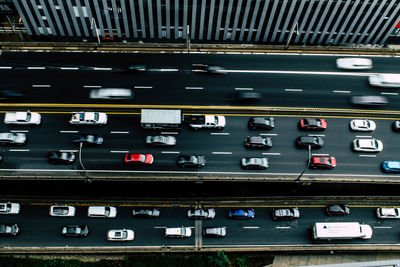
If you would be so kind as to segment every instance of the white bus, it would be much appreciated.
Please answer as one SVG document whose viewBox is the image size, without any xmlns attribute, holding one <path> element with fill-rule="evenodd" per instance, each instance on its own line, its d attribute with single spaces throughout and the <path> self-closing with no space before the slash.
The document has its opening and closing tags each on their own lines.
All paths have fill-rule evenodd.
<svg viewBox="0 0 400 267">
<path fill-rule="evenodd" d="M 371 226 L 366 224 L 361 224 L 357 222 L 318 222 L 313 225 L 312 231 L 312 236 L 314 240 L 322 240 L 343 239 L 371 239 L 373 232 Z"/>
</svg>

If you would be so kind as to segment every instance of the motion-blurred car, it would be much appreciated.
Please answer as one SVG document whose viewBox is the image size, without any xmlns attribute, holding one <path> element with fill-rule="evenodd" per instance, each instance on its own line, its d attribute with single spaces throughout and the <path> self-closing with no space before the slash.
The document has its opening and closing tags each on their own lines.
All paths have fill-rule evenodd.
<svg viewBox="0 0 400 267">
<path fill-rule="evenodd" d="M 214 218 L 216 214 L 214 209 L 212 208 L 192 208 L 194 209 L 189 209 L 187 212 L 187 217 L 190 219 L 212 219 Z"/>
<path fill-rule="evenodd" d="M 398 121 L 394 121 L 392 125 L 392 129 L 397 132 L 400 132 L 400 120 L 396 120 Z"/>
<path fill-rule="evenodd" d="M 225 237 L 226 235 L 226 227 L 205 227 L 203 230 L 203 235 L 206 237 Z"/>
<path fill-rule="evenodd" d="M 331 204 L 326 207 L 326 211 L 327 215 L 332 216 L 343 216 L 348 215 L 350 214 L 350 210 L 347 204 Z"/>
<path fill-rule="evenodd" d="M 313 131 L 313 130 L 317 131 L 321 131 L 326 129 L 327 127 L 327 122 L 325 119 L 313 118 L 304 118 L 299 121 L 299 129 L 302 130 L 309 130 Z"/>
<path fill-rule="evenodd" d="M 246 148 L 255 149 L 268 149 L 272 147 L 272 142 L 271 138 L 267 137 L 257 136 L 249 136 L 244 140 L 244 144 Z"/>
<path fill-rule="evenodd" d="M 171 147 L 176 145 L 176 138 L 173 136 L 146 136 L 146 141 L 145 139 L 146 144 L 151 146 L 154 147 Z"/>
<path fill-rule="evenodd" d="M 400 219 L 400 208 L 392 207 L 379 207 L 381 208 L 377 208 L 376 213 L 378 218 L 393 219 Z"/>
<path fill-rule="evenodd" d="M 192 71 L 195 72 L 205 73 L 216 74 L 227 74 L 227 71 L 222 67 L 214 65 L 200 64 L 192 64 Z"/>
<path fill-rule="evenodd" d="M 336 65 L 338 69 L 353 70 L 361 70 L 372 69 L 373 66 L 372 61 L 371 59 L 363 58 L 349 58 L 345 57 L 347 58 L 338 58 L 336 61 Z"/>
<path fill-rule="evenodd" d="M 25 133 L 17 133 L 12 132 L 8 133 L 0 133 L 0 145 L 9 145 L 7 144 L 16 145 L 25 145 L 27 141 L 27 137 L 26 137 Z"/>
<path fill-rule="evenodd" d="M 119 99 L 132 99 L 134 95 L 133 91 L 132 89 L 124 88 L 102 88 L 98 89 L 92 89 L 90 92 L 89 97 L 92 99 L 115 100 L 114 99 L 118 100 Z"/>
<path fill-rule="evenodd" d="M 89 227 L 86 225 L 66 225 L 68 226 L 63 226 L 61 230 L 61 234 L 66 237 L 85 237 L 88 235 L 89 231 Z"/>
<path fill-rule="evenodd" d="M 160 215 L 160 211 L 157 209 L 156 208 L 146 209 L 142 208 L 144 209 L 134 209 L 132 210 L 132 214 L 134 217 L 145 218 L 158 218 Z"/>
<path fill-rule="evenodd" d="M 0 90 L 0 100 L 3 101 L 19 101 L 25 99 L 27 96 L 25 92 L 16 90 Z"/>
<path fill-rule="evenodd" d="M 107 240 L 112 241 L 132 241 L 134 238 L 134 231 L 129 229 L 116 229 L 114 230 L 109 230 L 107 234 Z"/>
<path fill-rule="evenodd" d="M 80 143 L 83 143 L 85 145 L 101 145 L 103 142 L 103 137 L 99 136 L 100 135 L 85 134 L 83 135 L 78 135 L 76 139 L 71 142 L 76 145 L 80 145 Z"/>
<path fill-rule="evenodd" d="M 0 214 L 19 214 L 20 210 L 20 205 L 19 203 L 3 202 L 1 203 L 0 204 Z"/>
<path fill-rule="evenodd" d="M 376 74 L 369 76 L 369 84 L 372 86 L 382 87 L 389 88 L 400 88 L 400 74 L 390 74 L 384 73 L 386 74 Z"/>
<path fill-rule="evenodd" d="M 381 167 L 384 173 L 385 172 L 400 172 L 400 161 L 392 160 L 388 161 L 386 161 L 382 162 Z"/>
<path fill-rule="evenodd" d="M 253 130 L 261 129 L 264 130 L 270 130 L 274 128 L 274 118 L 270 117 L 250 117 L 248 121 L 248 127 Z"/>
<path fill-rule="evenodd" d="M 258 158 L 243 157 L 241 160 L 241 168 L 244 169 L 263 170 L 268 168 L 269 166 L 268 159 L 264 157 Z"/>
<path fill-rule="evenodd" d="M 351 130 L 356 131 L 362 131 L 367 132 L 374 131 L 376 128 L 376 124 L 374 121 L 366 119 L 355 119 L 350 121 L 350 126 Z"/>
<path fill-rule="evenodd" d="M 328 156 L 312 156 L 310 160 L 310 168 L 315 168 L 330 169 L 335 167 L 336 165 L 336 160 L 334 157 Z"/>
<path fill-rule="evenodd" d="M 229 209 L 227 213 L 227 217 L 231 219 L 253 219 L 255 216 L 255 210 L 253 209 Z"/>
<path fill-rule="evenodd" d="M 75 211 L 76 211 L 75 207 L 66 205 L 52 205 L 54 206 L 50 206 L 49 216 L 64 217 L 74 217 L 75 215 Z"/>
<path fill-rule="evenodd" d="M 240 103 L 256 103 L 262 100 L 262 94 L 257 92 L 235 92 L 232 94 L 232 98 L 233 102 Z"/>
<path fill-rule="evenodd" d="M 378 140 L 374 138 L 364 138 L 360 139 L 354 139 L 353 142 L 353 149 L 354 151 L 369 152 L 379 152 L 383 150 L 383 144 L 381 140 Z"/>
<path fill-rule="evenodd" d="M 359 106 L 376 107 L 386 106 L 388 104 L 388 100 L 387 98 L 383 96 L 366 95 L 364 96 L 352 96 L 350 99 L 350 103 L 353 105 Z"/>
<path fill-rule="evenodd" d="M 5 115 L 4 123 L 6 124 L 15 125 L 39 125 L 41 122 L 41 116 L 40 114 L 36 112 L 32 112 L 28 111 L 29 112 L 7 112 Z"/>
<path fill-rule="evenodd" d="M 127 153 L 124 158 L 124 162 L 125 164 L 134 165 L 149 165 L 153 164 L 154 159 L 152 154 L 143 154 Z"/>
<path fill-rule="evenodd" d="M 298 208 L 281 208 L 277 209 L 273 209 L 272 212 L 272 216 L 274 220 L 286 220 L 297 219 L 300 217 L 300 213 Z"/>
<path fill-rule="evenodd" d="M 300 136 L 296 139 L 296 143 L 297 147 L 304 148 L 308 148 L 308 146 L 311 146 L 311 148 L 321 148 L 324 144 L 324 142 L 322 138 L 318 136 Z"/>
<path fill-rule="evenodd" d="M 0 226 L 0 235 L 3 236 L 16 236 L 20 231 L 20 229 L 18 225 L 16 224 L 3 224 L 1 225 Z"/>
<path fill-rule="evenodd" d="M 49 163 L 54 164 L 70 164 L 74 162 L 75 160 L 75 156 L 74 152 L 58 151 L 52 151 L 47 153 L 47 158 Z"/>
<path fill-rule="evenodd" d="M 206 165 L 206 161 L 205 156 L 199 155 L 181 155 L 177 157 L 177 164 L 178 166 L 183 168 L 187 167 L 198 168 L 204 167 Z"/>
</svg>

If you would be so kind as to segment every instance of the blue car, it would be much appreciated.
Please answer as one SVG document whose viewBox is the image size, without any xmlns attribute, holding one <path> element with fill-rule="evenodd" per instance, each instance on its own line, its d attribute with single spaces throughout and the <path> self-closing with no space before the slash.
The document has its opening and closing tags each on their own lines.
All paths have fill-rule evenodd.
<svg viewBox="0 0 400 267">
<path fill-rule="evenodd" d="M 233 219 L 252 219 L 255 217 L 255 213 L 254 209 L 229 209 L 228 212 L 227 217 Z"/>
<path fill-rule="evenodd" d="M 386 161 L 382 162 L 382 170 L 385 172 L 400 172 L 400 161 Z"/>
</svg>

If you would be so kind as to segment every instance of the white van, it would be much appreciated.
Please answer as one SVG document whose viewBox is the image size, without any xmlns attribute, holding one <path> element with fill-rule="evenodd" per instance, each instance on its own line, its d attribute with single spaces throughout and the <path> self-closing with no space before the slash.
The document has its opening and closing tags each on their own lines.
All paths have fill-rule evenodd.
<svg viewBox="0 0 400 267">
<path fill-rule="evenodd" d="M 88 217 L 107 218 L 115 218 L 117 213 L 117 209 L 115 207 L 107 206 L 90 206 L 88 209 Z"/>
<path fill-rule="evenodd" d="M 111 99 L 109 100 L 116 99 L 132 99 L 133 97 L 133 90 L 125 88 L 101 88 L 99 89 L 94 89 L 90 91 L 90 93 L 89 97 L 92 99 Z"/>
<path fill-rule="evenodd" d="M 191 236 L 192 232 L 191 228 L 189 227 L 178 227 L 174 228 L 166 228 L 165 231 L 165 237 L 176 238 L 187 238 Z"/>
<path fill-rule="evenodd" d="M 400 88 L 400 74 L 374 74 L 376 75 L 369 76 L 369 84 L 372 86 L 382 87 L 391 88 Z"/>
</svg>

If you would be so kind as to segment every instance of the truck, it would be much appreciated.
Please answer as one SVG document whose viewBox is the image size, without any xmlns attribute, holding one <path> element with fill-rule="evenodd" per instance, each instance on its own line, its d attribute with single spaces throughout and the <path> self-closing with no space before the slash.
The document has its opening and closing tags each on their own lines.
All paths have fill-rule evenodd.
<svg viewBox="0 0 400 267">
<path fill-rule="evenodd" d="M 141 126 L 146 129 L 180 129 L 183 121 L 181 110 L 173 110 L 151 109 L 141 109 Z"/>
<path fill-rule="evenodd" d="M 361 224 L 358 222 L 318 222 L 313 225 L 312 231 L 312 238 L 315 240 L 330 240 L 334 239 L 338 240 L 351 239 L 369 239 L 372 237 L 373 231 L 370 225 L 365 224 Z"/>
<path fill-rule="evenodd" d="M 222 130 L 225 127 L 226 121 L 224 116 L 208 115 L 191 115 L 188 122 L 189 123 L 189 127 L 195 130 L 198 130 L 203 128 L 214 129 Z"/>
</svg>

